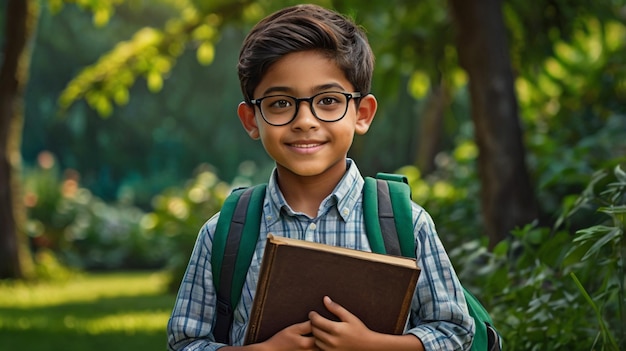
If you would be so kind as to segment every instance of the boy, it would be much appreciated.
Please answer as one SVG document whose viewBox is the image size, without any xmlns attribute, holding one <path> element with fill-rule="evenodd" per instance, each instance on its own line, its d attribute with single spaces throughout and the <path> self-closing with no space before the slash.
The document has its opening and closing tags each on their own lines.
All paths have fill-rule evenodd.
<svg viewBox="0 0 626 351">
<path fill-rule="evenodd" d="M 412 204 L 417 259 L 422 271 L 412 303 L 408 324 L 404 335 L 384 335 L 370 330 L 353 314 L 327 297 L 323 300 L 326 308 L 340 319 L 337 323 L 311 311 L 308 320 L 286 328 L 263 343 L 242 346 L 256 286 L 267 233 L 362 250 L 370 251 L 364 227 L 361 190 L 364 182 L 355 163 L 347 155 L 355 134 L 366 134 L 377 110 L 377 100 L 369 93 L 373 66 L 373 56 L 365 35 L 354 23 L 339 14 L 314 5 L 300 5 L 278 11 L 258 23 L 248 35 L 241 49 L 238 70 L 245 101 L 238 106 L 237 113 L 250 138 L 259 139 L 276 164 L 270 179 L 264 205 L 259 238 L 230 333 L 233 346 L 216 343 L 212 333 L 216 307 L 216 295 L 212 280 L 211 263 L 212 238 L 219 214 L 210 219 L 201 229 L 168 326 L 169 350 L 245 350 L 468 350 L 471 344 L 474 330 L 473 320 L 468 313 L 461 286 L 428 214 L 416 204 Z"/>
</svg>

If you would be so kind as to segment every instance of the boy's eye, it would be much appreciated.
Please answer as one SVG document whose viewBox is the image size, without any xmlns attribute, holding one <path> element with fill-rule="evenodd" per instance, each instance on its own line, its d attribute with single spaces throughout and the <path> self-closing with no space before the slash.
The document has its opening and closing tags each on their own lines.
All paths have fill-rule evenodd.
<svg viewBox="0 0 626 351">
<path fill-rule="evenodd" d="M 323 96 L 319 101 L 318 103 L 321 105 L 330 105 L 335 104 L 339 102 L 338 99 L 332 96 Z"/>
<path fill-rule="evenodd" d="M 323 94 L 316 96 L 314 102 L 315 106 L 319 109 L 327 110 L 328 111 L 337 109 L 345 105 L 346 99 L 344 95 L 336 93 L 323 93 Z"/>
<path fill-rule="evenodd" d="M 285 99 L 280 99 L 270 102 L 269 107 L 271 108 L 275 108 L 279 109 L 284 108 L 288 108 L 292 106 L 293 106 L 293 102 L 289 100 Z"/>
</svg>

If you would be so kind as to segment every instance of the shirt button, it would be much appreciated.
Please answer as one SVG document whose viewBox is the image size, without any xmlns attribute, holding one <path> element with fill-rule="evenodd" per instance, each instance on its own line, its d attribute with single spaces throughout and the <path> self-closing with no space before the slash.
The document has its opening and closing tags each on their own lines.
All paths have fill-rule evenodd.
<svg viewBox="0 0 626 351">
<path fill-rule="evenodd" d="M 273 220 L 272 219 L 272 217 L 273 216 L 270 215 L 266 216 L 266 220 L 269 221 Z"/>
<path fill-rule="evenodd" d="M 343 215 L 346 216 L 350 213 L 350 212 L 348 208 L 344 208 L 342 211 Z"/>
<path fill-rule="evenodd" d="M 314 223 L 310 223 L 309 228 L 311 230 L 315 230 L 317 227 L 318 226 Z"/>
</svg>

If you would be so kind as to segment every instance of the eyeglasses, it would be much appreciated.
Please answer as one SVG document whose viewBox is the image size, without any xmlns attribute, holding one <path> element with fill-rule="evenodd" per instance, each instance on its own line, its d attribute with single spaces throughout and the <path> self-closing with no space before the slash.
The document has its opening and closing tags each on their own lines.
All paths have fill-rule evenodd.
<svg viewBox="0 0 626 351">
<path fill-rule="evenodd" d="M 286 95 L 273 95 L 251 100 L 252 104 L 259 107 L 263 119 L 269 124 L 275 126 L 282 126 L 288 124 L 294 120 L 299 111 L 300 103 L 304 101 L 308 102 L 312 114 L 321 121 L 328 122 L 335 122 L 341 120 L 345 115 L 347 111 L 350 99 L 361 98 L 361 93 L 357 92 L 350 93 L 340 92 L 321 92 L 310 97 L 302 98 L 298 98 Z"/>
</svg>

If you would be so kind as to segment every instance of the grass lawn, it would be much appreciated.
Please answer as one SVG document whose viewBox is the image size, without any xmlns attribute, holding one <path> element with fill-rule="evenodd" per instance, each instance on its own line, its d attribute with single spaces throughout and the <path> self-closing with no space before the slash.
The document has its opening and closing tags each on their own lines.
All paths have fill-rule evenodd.
<svg viewBox="0 0 626 351">
<path fill-rule="evenodd" d="M 118 351 L 129 350 L 166 350 L 165 328 L 175 297 L 165 292 L 167 281 L 165 273 L 155 272 L 123 272 L 117 273 L 82 274 L 63 282 L 53 282 L 30 285 L 21 283 L 0 283 L 0 350 L 56 351 L 103 350 Z"/>
</svg>

